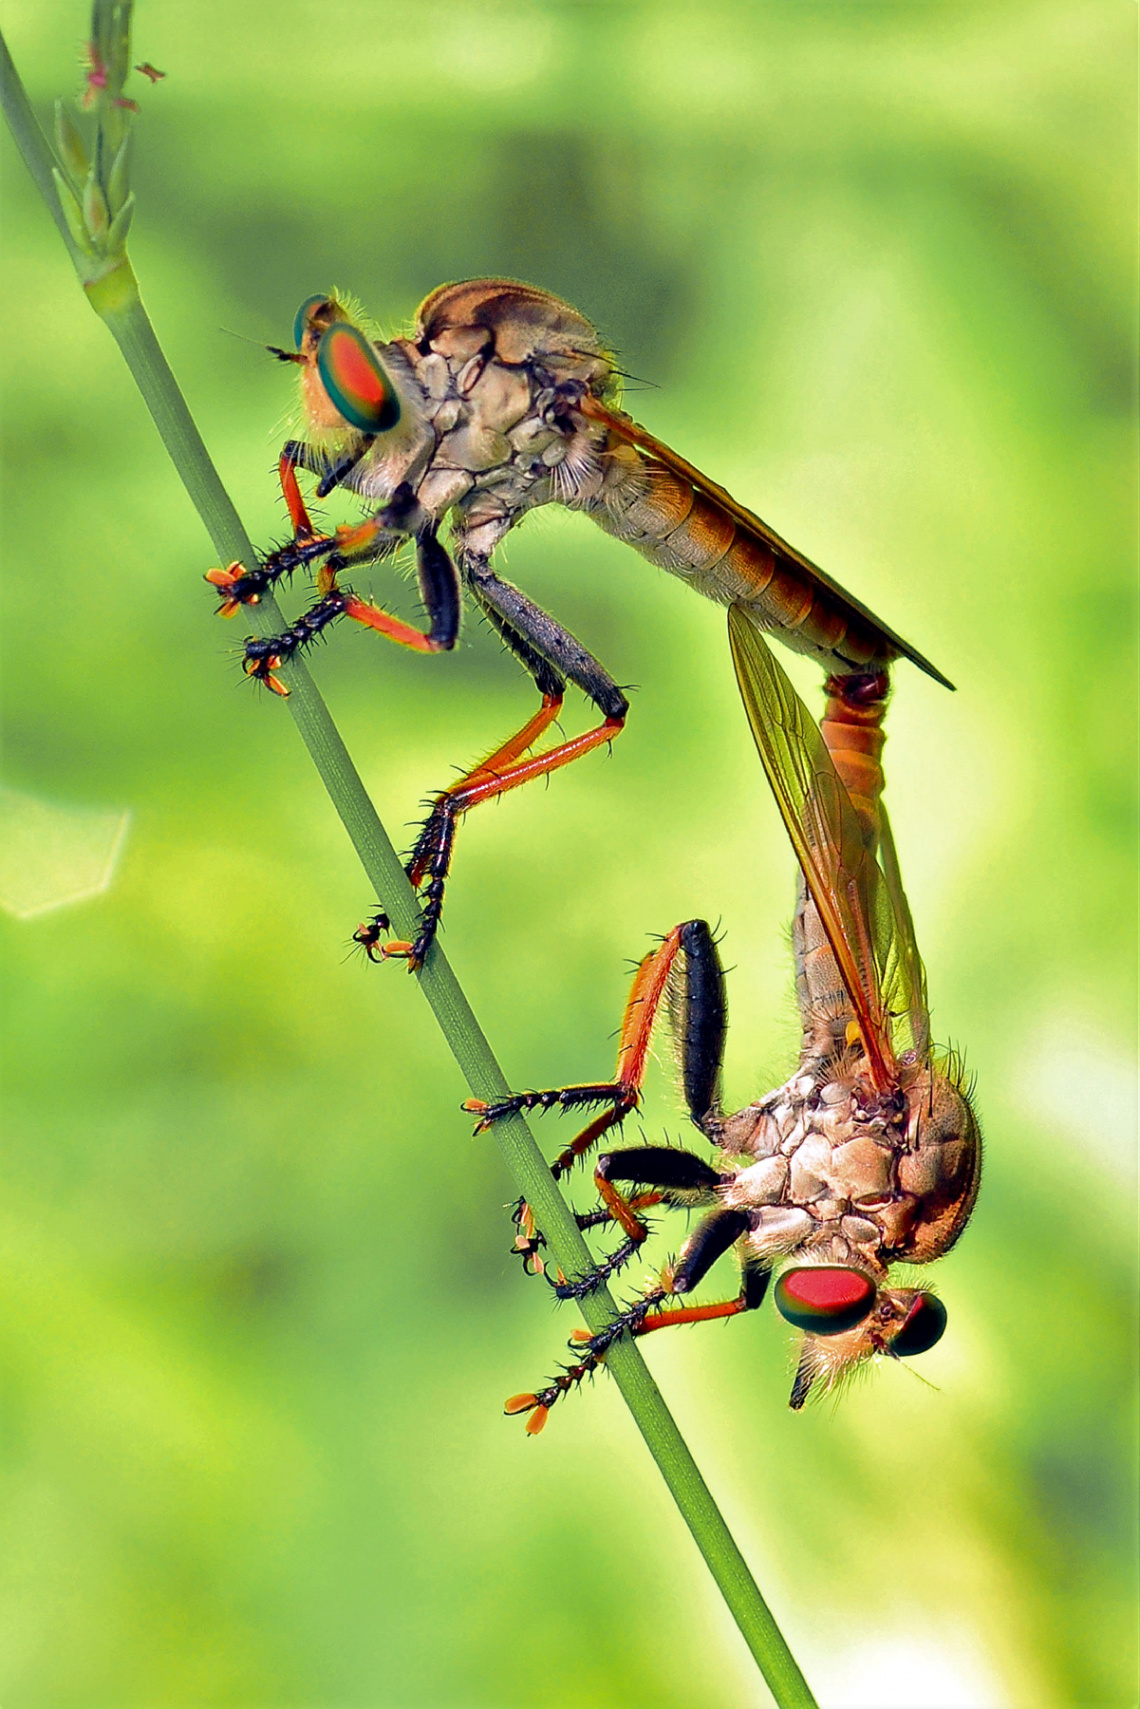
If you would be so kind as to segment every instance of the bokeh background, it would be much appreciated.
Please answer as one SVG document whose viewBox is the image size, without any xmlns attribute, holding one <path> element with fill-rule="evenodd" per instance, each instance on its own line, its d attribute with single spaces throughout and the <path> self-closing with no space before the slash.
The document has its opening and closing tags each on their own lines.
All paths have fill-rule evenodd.
<svg viewBox="0 0 1140 1709">
<path fill-rule="evenodd" d="M 789 1414 L 789 1338 L 775 1314 L 653 1340 L 648 1358 L 821 1701 L 831 1709 L 1035 1709 L 1134 1702 L 1133 660 L 1135 8 L 1124 0 L 887 4 L 167 4 L 139 5 L 135 49 L 168 77 L 140 90 L 133 254 L 158 331 L 254 539 L 282 534 L 272 470 L 291 387 L 257 342 L 287 342 L 298 302 L 333 284 L 356 292 L 392 332 L 439 281 L 502 272 L 552 288 L 584 309 L 640 379 L 634 412 L 847 583 L 958 682 L 955 696 L 903 666 L 890 719 L 889 800 L 942 1038 L 965 1047 L 988 1142 L 984 1190 L 968 1235 L 938 1273 L 951 1330 L 915 1372 L 881 1369 L 840 1404 Z M 80 298 L 54 230 L 5 138 L 3 279 L 6 1111 L 0 1202 L 0 1699 L 6 1705 L 722 1709 L 768 1699 L 611 1385 L 575 1397 L 532 1442 L 500 1404 L 550 1371 L 572 1321 L 508 1257 L 511 1186 L 490 1139 L 472 1140 L 459 1077 L 412 982 L 344 955 L 372 896 L 281 704 L 247 686 L 201 577 L 212 553 L 111 341 Z M 514 1085 L 547 1085 L 607 1073 L 631 960 L 675 921 L 701 913 L 723 924 L 732 1014 L 726 1090 L 735 1107 L 785 1076 L 797 1038 L 787 942 L 793 864 L 737 704 L 720 613 L 575 517 L 545 514 L 508 543 L 507 568 L 638 692 L 618 746 L 464 827 L 444 942 Z M 530 712 L 530 686 L 475 622 L 455 656 L 427 661 L 345 629 L 315 659 L 317 677 L 397 841 L 425 796 Z M 40 110 L 76 88 L 83 5 L 7 0 L 2 24 Z M 656 1068 L 637 1136 L 686 1133 L 665 1067 Z M 357 582 L 412 617 L 415 589 L 388 568 Z"/>
</svg>

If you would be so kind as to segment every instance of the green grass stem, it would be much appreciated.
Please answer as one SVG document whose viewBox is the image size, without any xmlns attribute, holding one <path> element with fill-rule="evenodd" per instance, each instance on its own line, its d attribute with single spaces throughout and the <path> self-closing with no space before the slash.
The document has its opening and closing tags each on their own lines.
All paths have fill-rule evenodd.
<svg viewBox="0 0 1140 1709">
<path fill-rule="evenodd" d="M 605 1361 L 779 1708 L 813 1709 L 815 1701 L 636 1345 L 625 1339 L 612 1346 Z M 174 465 L 222 563 L 256 564 L 252 546 L 213 464 L 155 334 L 125 254 L 97 279 L 85 279 L 85 292 L 117 342 Z M 296 657 L 281 672 L 291 692 L 286 704 L 373 887 L 400 937 L 412 938 L 419 908 L 400 862 L 328 710 L 305 665 Z M 526 1123 L 518 1117 L 496 1124 L 493 1133 L 520 1194 L 532 1205 L 558 1265 L 570 1276 L 593 1267 L 591 1255 Z M 444 953 L 435 943 L 417 979 L 474 1097 L 494 1101 L 510 1089 Z M 5 43 L 0 36 L 0 100 L 18 148 L 83 278 L 82 257 L 61 212 L 52 171 L 60 165 L 36 120 Z M 258 606 L 243 608 L 253 633 L 270 636 L 286 627 L 276 601 L 266 596 Z M 582 1313 L 591 1331 L 601 1330 L 614 1316 L 615 1304 L 604 1288 L 582 1302 Z"/>
</svg>

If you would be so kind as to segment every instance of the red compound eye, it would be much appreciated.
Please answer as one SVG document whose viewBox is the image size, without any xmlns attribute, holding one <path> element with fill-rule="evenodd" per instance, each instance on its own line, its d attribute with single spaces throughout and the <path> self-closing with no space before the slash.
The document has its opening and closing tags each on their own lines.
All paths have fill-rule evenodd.
<svg viewBox="0 0 1140 1709">
<path fill-rule="evenodd" d="M 838 1334 L 853 1327 L 867 1315 L 875 1301 L 877 1290 L 875 1283 L 864 1273 L 844 1267 L 828 1266 L 802 1266 L 787 1271 L 779 1278 L 774 1291 L 775 1304 L 783 1317 L 795 1326 L 818 1335 Z"/>
<path fill-rule="evenodd" d="M 391 429 L 400 419 L 400 403 L 394 387 L 368 339 L 354 327 L 344 322 L 336 322 L 324 333 L 318 352 L 318 368 L 321 380 L 332 403 L 349 424 L 362 432 L 372 435 Z"/>
</svg>

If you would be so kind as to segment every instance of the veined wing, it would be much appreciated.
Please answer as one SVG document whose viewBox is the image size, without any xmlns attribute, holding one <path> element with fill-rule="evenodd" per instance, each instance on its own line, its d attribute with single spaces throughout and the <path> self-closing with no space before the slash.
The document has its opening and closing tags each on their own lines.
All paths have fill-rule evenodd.
<svg viewBox="0 0 1140 1709">
<path fill-rule="evenodd" d="M 882 875 L 865 842 L 859 820 L 818 727 L 745 608 L 735 605 L 729 609 L 728 628 L 738 683 L 760 757 L 855 1013 L 875 1086 L 884 1093 L 898 1086 L 898 1075 L 881 985 L 878 950 L 885 933 Z"/>
<path fill-rule="evenodd" d="M 614 410 L 587 393 L 576 406 L 582 415 L 603 424 L 618 438 L 657 459 L 724 510 L 742 531 L 754 537 L 778 557 L 795 566 L 812 583 L 821 586 L 884 638 L 895 654 L 905 657 L 942 685 L 953 690 L 953 685 L 929 661 L 833 579 L 711 479 L 623 412 Z"/>
<path fill-rule="evenodd" d="M 925 1061 L 930 1051 L 930 1030 L 925 973 L 917 945 L 912 918 L 903 887 L 894 841 L 885 808 L 880 801 L 879 860 L 885 882 L 881 888 L 889 907 L 876 909 L 875 927 L 876 961 L 879 969 L 882 998 L 893 1020 L 893 1039 L 897 1052 L 912 1052 L 917 1060 Z"/>
</svg>

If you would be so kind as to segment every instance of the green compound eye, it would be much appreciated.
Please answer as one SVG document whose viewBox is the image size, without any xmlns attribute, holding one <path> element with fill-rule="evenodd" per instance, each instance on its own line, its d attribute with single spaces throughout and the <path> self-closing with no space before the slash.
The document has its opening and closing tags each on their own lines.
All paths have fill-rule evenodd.
<svg viewBox="0 0 1140 1709">
<path fill-rule="evenodd" d="M 898 1356 L 907 1357 L 925 1353 L 941 1339 L 947 1324 L 947 1310 L 939 1298 L 928 1292 L 921 1292 L 917 1296 L 901 1330 L 890 1345 L 890 1351 Z"/>
<path fill-rule="evenodd" d="M 332 403 L 348 423 L 363 433 L 375 435 L 393 427 L 400 418 L 400 403 L 394 387 L 369 341 L 359 330 L 344 321 L 329 326 L 321 341 L 317 362 L 320 378 Z"/>
<path fill-rule="evenodd" d="M 297 312 L 294 325 L 294 337 L 295 347 L 300 349 L 308 324 L 309 313 L 317 305 L 328 301 L 327 295 L 319 293 L 311 296 L 304 301 Z"/>
<path fill-rule="evenodd" d="M 805 1266 L 788 1270 L 778 1279 L 774 1292 L 775 1304 L 783 1317 L 795 1326 L 811 1333 L 824 1336 L 840 1333 L 854 1327 L 867 1315 L 875 1301 L 877 1290 L 875 1283 L 863 1273 L 845 1267 L 829 1266 Z"/>
</svg>

